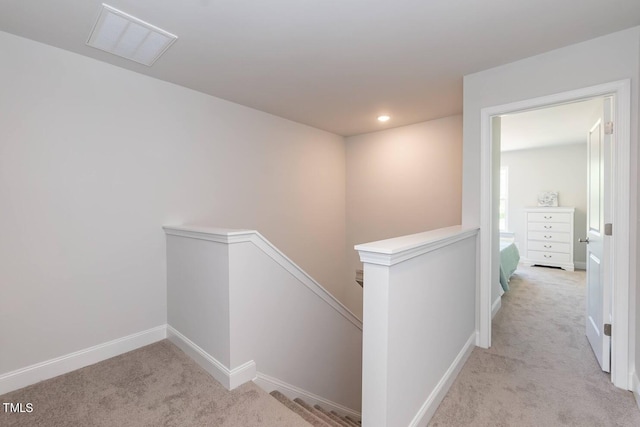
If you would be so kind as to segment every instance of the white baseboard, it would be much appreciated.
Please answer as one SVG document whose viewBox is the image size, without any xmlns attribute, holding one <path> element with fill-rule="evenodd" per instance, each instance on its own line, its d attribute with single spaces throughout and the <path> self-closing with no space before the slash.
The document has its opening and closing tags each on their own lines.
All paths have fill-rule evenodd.
<svg viewBox="0 0 640 427">
<path fill-rule="evenodd" d="M 256 365 L 254 361 L 249 361 L 242 365 L 232 369 L 229 368 L 209 354 L 185 336 L 171 326 L 167 325 L 167 338 L 193 359 L 197 363 L 210 374 L 228 390 L 232 390 L 240 385 L 252 380 L 256 377 Z"/>
<path fill-rule="evenodd" d="M 361 420 L 361 412 L 359 412 L 306 391 L 280 380 L 258 372 L 254 381 L 259 387 L 268 392 L 275 390 L 279 391 L 291 399 L 300 398 L 312 406 L 317 404 L 330 411 L 334 411 L 343 416 L 348 416 L 353 419 L 357 420 Z"/>
<path fill-rule="evenodd" d="M 501 296 L 497 296 L 499 297 L 496 299 L 492 305 L 492 318 L 496 317 L 495 316 L 501 308 Z"/>
<path fill-rule="evenodd" d="M 638 377 L 638 373 L 634 371 L 632 378 L 631 385 L 632 383 L 632 391 L 635 398 L 636 403 L 639 409 L 640 409 L 640 380 Z"/>
<path fill-rule="evenodd" d="M 162 325 L 154 328 L 68 354 L 7 373 L 0 375 L 0 395 L 79 369 L 119 355 L 153 343 L 166 338 L 166 326 Z"/>
<path fill-rule="evenodd" d="M 469 338 L 455 359 L 421 407 L 420 409 L 409 425 L 411 427 L 426 426 L 432 417 L 451 386 L 469 357 L 475 346 L 476 336 L 475 331 Z"/>
</svg>

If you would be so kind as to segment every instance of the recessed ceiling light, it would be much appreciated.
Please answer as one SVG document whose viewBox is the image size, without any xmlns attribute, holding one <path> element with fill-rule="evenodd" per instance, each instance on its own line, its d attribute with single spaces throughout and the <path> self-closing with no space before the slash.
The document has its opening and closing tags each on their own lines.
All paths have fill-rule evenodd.
<svg viewBox="0 0 640 427">
<path fill-rule="evenodd" d="M 390 116 L 386 115 L 380 115 L 382 116 L 378 116 L 377 120 L 381 122 L 385 122 L 389 120 L 390 118 Z"/>
<path fill-rule="evenodd" d="M 150 66 L 177 40 L 176 36 L 139 19 L 127 14 L 108 5 L 102 3 L 102 9 L 87 41 L 87 45 L 145 65 Z"/>
</svg>

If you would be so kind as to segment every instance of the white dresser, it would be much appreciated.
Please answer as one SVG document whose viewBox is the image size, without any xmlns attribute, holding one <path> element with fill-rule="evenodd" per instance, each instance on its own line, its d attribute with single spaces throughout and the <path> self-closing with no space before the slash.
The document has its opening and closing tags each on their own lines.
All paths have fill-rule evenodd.
<svg viewBox="0 0 640 427">
<path fill-rule="evenodd" d="M 575 207 L 534 207 L 525 209 L 526 217 L 526 254 L 523 263 L 560 267 L 569 271 L 574 271 L 574 219 Z"/>
</svg>

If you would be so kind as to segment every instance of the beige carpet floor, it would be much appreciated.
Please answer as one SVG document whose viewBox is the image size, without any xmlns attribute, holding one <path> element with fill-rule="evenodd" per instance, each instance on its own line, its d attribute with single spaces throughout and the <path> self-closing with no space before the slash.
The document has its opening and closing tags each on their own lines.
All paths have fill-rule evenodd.
<svg viewBox="0 0 640 427">
<path fill-rule="evenodd" d="M 502 297 L 502 308 L 493 320 L 492 347 L 487 350 L 476 348 L 433 417 L 429 426 L 478 426 L 640 426 L 640 412 L 631 392 L 614 388 L 607 373 L 601 371 L 585 336 L 585 271 L 568 272 L 544 267 L 530 267 L 521 265 L 510 281 L 511 290 Z"/>
<path fill-rule="evenodd" d="M 226 390 L 207 373 L 170 342 L 165 340 L 79 370 L 0 396 L 0 402 L 33 403 L 33 413 L 5 413 L 0 409 L 0 426 L 50 427 L 67 426 L 81 427 L 160 426 L 205 426 L 238 427 L 266 426 L 309 427 L 308 423 L 285 407 L 274 398 L 251 382 L 245 384 L 230 392 Z"/>
<path fill-rule="evenodd" d="M 608 375 L 600 370 L 584 334 L 584 311 L 585 303 L 584 272 L 568 272 L 547 268 L 520 266 L 510 283 L 511 290 L 504 295 L 501 309 L 493 321 L 493 345 L 489 350 L 475 349 L 431 421 L 432 427 L 461 426 L 640 426 L 640 412 L 630 392 L 617 389 L 611 383 Z M 208 426 L 241 427 L 264 426 L 300 427 L 310 425 L 251 382 L 231 392 L 227 391 L 208 374 L 171 343 L 163 341 L 79 370 L 0 396 L 0 402 L 33 403 L 34 412 L 25 414 L 7 414 L 0 410 L 0 426 L 46 426 Z"/>
</svg>

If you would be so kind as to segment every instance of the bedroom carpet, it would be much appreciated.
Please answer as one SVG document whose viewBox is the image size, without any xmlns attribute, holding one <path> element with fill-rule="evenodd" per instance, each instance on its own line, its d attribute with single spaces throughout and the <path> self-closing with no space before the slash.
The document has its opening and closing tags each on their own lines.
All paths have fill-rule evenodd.
<svg viewBox="0 0 640 427">
<path fill-rule="evenodd" d="M 502 297 L 502 307 L 493 320 L 492 346 L 488 351 L 476 347 L 430 422 L 431 427 L 458 426 L 640 426 L 640 412 L 631 392 L 614 388 L 608 374 L 601 371 L 585 336 L 585 271 L 570 272 L 543 267 L 532 267 L 520 265 L 509 284 L 512 289 Z"/>
<path fill-rule="evenodd" d="M 6 413 L 0 410 L 0 426 L 9 427 L 110 426 L 199 426 L 244 427 L 261 426 L 308 427 L 308 423 L 285 407 L 279 402 L 252 382 L 247 383 L 232 391 L 228 391 L 180 350 L 166 339 L 159 342 L 58 377 L 0 396 L 0 402 L 33 403 L 33 413 Z"/>
</svg>

